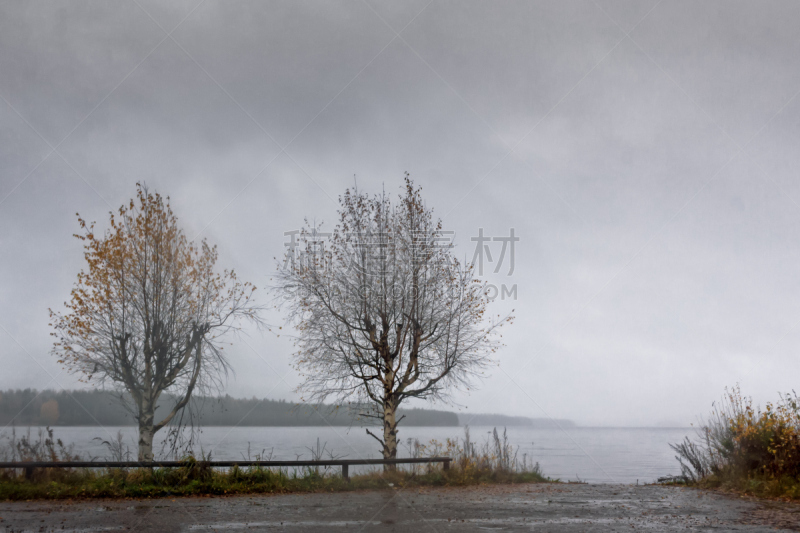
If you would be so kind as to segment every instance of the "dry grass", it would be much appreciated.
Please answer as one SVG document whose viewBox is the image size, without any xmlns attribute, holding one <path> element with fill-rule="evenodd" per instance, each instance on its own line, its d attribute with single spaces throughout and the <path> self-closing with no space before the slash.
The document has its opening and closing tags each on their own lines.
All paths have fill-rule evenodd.
<svg viewBox="0 0 800 533">
<path fill-rule="evenodd" d="M 125 469 L 35 469 L 32 479 L 26 479 L 21 472 L 7 471 L 0 477 L 0 500 L 54 499 L 110 497 L 114 498 L 269 493 L 348 491 L 364 489 L 384 489 L 388 487 L 461 486 L 490 483 L 527 483 L 551 481 L 544 477 L 538 464 L 529 464 L 526 457 L 519 458 L 503 432 L 502 436 L 496 431 L 480 446 L 471 440 L 467 427 L 464 439 L 448 439 L 442 443 L 435 441 L 424 444 L 414 441 L 407 442 L 410 455 L 416 457 L 448 456 L 453 458 L 450 469 L 445 471 L 441 463 L 404 465 L 393 471 L 383 471 L 379 467 L 351 477 L 349 482 L 341 477 L 339 468 L 267 468 L 259 467 L 215 469 L 191 456 L 187 457 L 181 468 Z M 0 457 L 5 453 L 8 460 L 27 460 L 66 461 L 79 459 L 72 450 L 53 438 L 52 429 L 32 438 L 29 434 L 25 440 L 14 438 L 16 452 L 5 446 Z M 313 454 L 324 448 L 318 442 L 316 448 L 309 448 Z M 113 454 L 114 450 L 109 442 L 108 449 Z"/>
<path fill-rule="evenodd" d="M 671 480 L 711 488 L 719 488 L 759 496 L 800 499 L 800 412 L 796 395 L 783 395 L 776 404 L 768 403 L 764 409 L 754 408 L 751 399 L 742 396 L 739 387 L 728 390 L 722 402 L 715 404 L 710 417 L 701 427 L 695 440 L 687 439 L 680 444 L 670 445 L 678 454 L 677 458 L 681 464 L 682 475 Z"/>
</svg>

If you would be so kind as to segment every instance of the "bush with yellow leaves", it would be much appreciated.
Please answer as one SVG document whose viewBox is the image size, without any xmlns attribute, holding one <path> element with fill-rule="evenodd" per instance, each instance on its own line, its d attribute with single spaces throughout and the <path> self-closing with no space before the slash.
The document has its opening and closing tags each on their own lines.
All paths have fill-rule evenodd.
<svg viewBox="0 0 800 533">
<path fill-rule="evenodd" d="M 743 396 L 738 386 L 728 390 L 720 404 L 715 403 L 710 417 L 699 429 L 698 438 L 670 446 L 678 453 L 677 458 L 681 465 L 682 473 L 680 477 L 683 482 L 732 489 L 758 495 L 796 498 L 800 497 L 800 413 L 796 393 L 781 395 L 777 403 L 767 403 L 763 409 L 753 406 L 752 399 Z"/>
</svg>

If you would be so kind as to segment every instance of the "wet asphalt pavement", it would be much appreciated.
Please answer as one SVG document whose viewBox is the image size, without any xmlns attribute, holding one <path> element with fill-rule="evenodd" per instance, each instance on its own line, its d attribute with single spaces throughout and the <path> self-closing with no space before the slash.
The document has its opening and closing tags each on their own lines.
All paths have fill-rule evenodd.
<svg viewBox="0 0 800 533">
<path fill-rule="evenodd" d="M 325 494 L 306 494 L 140 500 L 96 500 L 77 502 L 34 501 L 0 503 L 0 528 L 9 532 L 91 532 L 114 531 L 161 532 L 256 532 L 261 531 L 299 533 L 314 531 L 351 532 L 440 532 L 533 531 L 537 532 L 678 531 L 800 531 L 800 505 L 757 501 L 686 488 L 655 486 L 560 484 L 535 484 L 531 485 L 412 489 Z"/>
</svg>

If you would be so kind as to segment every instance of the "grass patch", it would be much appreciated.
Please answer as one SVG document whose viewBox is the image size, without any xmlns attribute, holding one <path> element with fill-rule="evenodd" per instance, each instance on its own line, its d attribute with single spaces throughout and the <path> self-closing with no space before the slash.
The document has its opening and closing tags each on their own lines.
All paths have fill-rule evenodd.
<svg viewBox="0 0 800 533">
<path fill-rule="evenodd" d="M 167 469 L 110 470 L 97 472 L 85 470 L 58 472 L 54 479 L 47 473 L 37 473 L 40 479 L 27 480 L 20 476 L 0 480 L 0 500 L 115 498 L 149 498 L 173 496 L 228 495 L 243 494 L 274 494 L 298 492 L 333 492 L 374 489 L 432 486 L 461 486 L 490 483 L 531 483 L 549 481 L 536 472 L 501 472 L 486 470 L 474 470 L 466 472 L 455 469 L 444 471 L 439 467 L 423 473 L 410 471 L 376 472 L 354 476 L 348 482 L 339 475 L 322 475 L 309 471 L 287 471 L 283 469 L 250 468 L 242 469 L 235 467 L 226 471 L 215 471 L 206 467 L 182 467 Z"/>
<path fill-rule="evenodd" d="M 148 498 L 182 496 L 295 493 L 300 492 L 329 492 L 410 487 L 461 486 L 496 483 L 535 483 L 552 481 L 544 476 L 537 462 L 530 465 L 525 456 L 520 459 L 503 431 L 502 436 L 496 431 L 480 446 L 470 440 L 469 429 L 465 428 L 465 439 L 449 439 L 442 443 L 435 441 L 425 444 L 413 440 L 406 443 L 411 457 L 449 456 L 453 458 L 449 469 L 445 471 L 440 463 L 398 466 L 396 471 L 383 471 L 380 466 L 360 475 L 352 475 L 349 482 L 341 477 L 339 467 L 272 468 L 256 467 L 216 469 L 190 456 L 184 460 L 184 465 L 177 468 L 103 469 L 83 469 L 63 468 L 35 469 L 29 480 L 21 472 L 7 471 L 0 473 L 0 500 L 116 498 Z M 17 454 L 31 460 L 77 460 L 73 452 L 58 453 L 63 446 L 54 438 L 50 429 L 37 440 L 28 438 L 19 449 L 31 453 Z"/>
</svg>

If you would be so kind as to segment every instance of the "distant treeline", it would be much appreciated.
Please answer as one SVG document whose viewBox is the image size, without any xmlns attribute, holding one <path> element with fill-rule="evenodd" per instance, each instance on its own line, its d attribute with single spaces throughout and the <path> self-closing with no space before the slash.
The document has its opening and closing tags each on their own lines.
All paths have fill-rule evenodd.
<svg viewBox="0 0 800 533">
<path fill-rule="evenodd" d="M 0 424 L 22 426 L 37 425 L 68 426 L 85 426 L 104 425 L 115 426 L 136 425 L 136 421 L 121 403 L 119 394 L 108 391 L 62 391 L 25 389 L 0 391 Z M 192 411 L 196 417 L 196 422 L 205 426 L 326 426 L 375 425 L 373 419 L 359 419 L 357 410 L 326 405 L 314 406 L 298 405 L 281 400 L 255 399 L 239 399 L 225 396 L 220 398 L 200 397 L 192 399 Z M 453 412 L 423 409 L 400 409 L 397 415 L 407 417 L 401 422 L 407 426 L 459 426 L 458 416 Z M 172 397 L 165 397 L 156 410 L 156 420 L 160 420 L 174 404 Z"/>
<path fill-rule="evenodd" d="M 533 418 L 518 416 L 511 416 L 496 414 L 458 414 L 459 425 L 480 426 L 489 426 L 504 427 L 521 426 L 530 427 L 538 429 L 564 429 L 576 427 L 573 421 L 562 419 Z"/>
<path fill-rule="evenodd" d="M 24 389 L 0 391 L 0 425 L 5 426 L 91 426 L 100 425 L 117 426 L 136 425 L 135 418 L 123 407 L 118 393 L 100 390 L 84 391 L 64 391 Z M 227 396 L 221 397 L 197 397 L 192 400 L 192 408 L 197 424 L 207 426 L 327 426 L 374 425 L 376 420 L 359 418 L 357 408 L 336 408 L 330 405 L 311 406 L 294 404 L 283 400 L 255 399 L 240 399 Z M 457 414 L 449 411 L 422 409 L 399 409 L 398 417 L 406 416 L 401 423 L 405 426 L 523 426 L 539 428 L 566 428 L 575 426 L 570 420 L 537 419 L 493 414 Z M 174 404 L 174 398 L 165 397 L 156 410 L 156 419 L 160 420 Z"/>
</svg>

